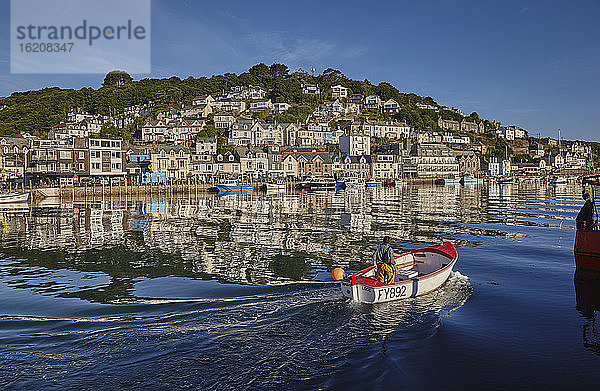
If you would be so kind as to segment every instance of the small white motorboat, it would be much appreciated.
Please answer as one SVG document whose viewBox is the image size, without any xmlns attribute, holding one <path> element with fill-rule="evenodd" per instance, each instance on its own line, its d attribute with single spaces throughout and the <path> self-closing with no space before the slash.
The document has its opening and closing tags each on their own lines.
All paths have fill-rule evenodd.
<svg viewBox="0 0 600 391">
<path fill-rule="evenodd" d="M 0 194 L 0 204 L 9 204 L 24 203 L 28 201 L 29 197 L 29 192 L 22 192 L 16 193 L 12 192 L 14 193 L 8 193 Z"/>
<path fill-rule="evenodd" d="M 548 179 L 548 184 L 552 186 L 563 185 L 569 184 L 567 178 L 563 177 L 552 177 Z"/>
<path fill-rule="evenodd" d="M 271 182 L 265 183 L 263 189 L 268 192 L 272 192 L 274 191 L 281 192 L 286 191 L 287 185 L 286 187 L 286 183 L 282 180 L 278 180 L 275 182 Z"/>
<path fill-rule="evenodd" d="M 458 258 L 457 250 L 449 241 L 439 245 L 413 250 L 396 257 L 396 277 L 394 283 L 386 284 L 379 282 L 375 275 L 376 267 L 372 266 L 341 280 L 341 289 L 343 296 L 350 298 L 355 301 L 365 303 L 375 303 L 386 302 L 421 295 L 436 289 L 447 280 Z M 343 270 L 337 268 L 338 274 L 334 269 L 334 276 L 343 274 Z"/>
</svg>

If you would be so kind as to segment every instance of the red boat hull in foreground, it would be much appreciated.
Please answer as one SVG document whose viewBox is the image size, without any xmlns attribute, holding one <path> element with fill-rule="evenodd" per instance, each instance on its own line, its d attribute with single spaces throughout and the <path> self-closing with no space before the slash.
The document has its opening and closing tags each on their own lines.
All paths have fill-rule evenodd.
<svg viewBox="0 0 600 391">
<path fill-rule="evenodd" d="M 600 271 L 600 230 L 586 231 L 577 230 L 574 249 L 575 257 L 576 267 L 582 269 Z"/>
</svg>

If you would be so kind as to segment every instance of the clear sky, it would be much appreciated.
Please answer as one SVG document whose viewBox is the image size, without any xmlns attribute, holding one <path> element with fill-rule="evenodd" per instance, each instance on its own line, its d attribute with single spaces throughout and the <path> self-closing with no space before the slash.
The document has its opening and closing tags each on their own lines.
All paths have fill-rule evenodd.
<svg viewBox="0 0 600 391">
<path fill-rule="evenodd" d="M 469 1 L 453 0 L 405 1 L 232 1 L 152 0 L 152 77 L 196 77 L 231 72 L 240 73 L 257 63 L 284 62 L 291 70 L 316 68 L 317 73 L 328 67 L 339 69 L 349 77 L 373 82 L 388 81 L 402 91 L 432 97 L 440 104 L 459 107 L 467 114 L 477 111 L 481 117 L 518 125 L 528 130 L 530 135 L 555 136 L 559 127 L 564 138 L 600 141 L 600 132 L 596 116 L 600 86 L 600 1 Z M 66 88 L 99 87 L 104 75 L 11 75 L 9 67 L 9 0 L 0 0 L 0 96 L 6 96 L 13 92 L 55 86 Z M 136 79 L 149 75 L 133 75 Z"/>
</svg>

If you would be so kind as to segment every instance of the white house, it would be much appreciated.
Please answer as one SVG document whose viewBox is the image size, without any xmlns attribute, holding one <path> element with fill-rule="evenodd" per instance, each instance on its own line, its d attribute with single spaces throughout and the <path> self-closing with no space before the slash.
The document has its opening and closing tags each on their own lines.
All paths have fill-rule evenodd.
<svg viewBox="0 0 600 391">
<path fill-rule="evenodd" d="M 329 92 L 332 98 L 347 98 L 348 96 L 348 90 L 347 88 L 340 85 L 336 85 L 331 87 L 330 86 Z"/>
<path fill-rule="evenodd" d="M 400 107 L 398 103 L 394 100 L 392 99 L 388 99 L 383 105 L 383 111 L 387 113 L 391 113 L 394 114 L 399 112 L 400 111 Z"/>
<path fill-rule="evenodd" d="M 339 141 L 339 145 L 340 151 L 350 156 L 366 155 L 370 155 L 370 137 L 366 135 L 361 135 L 357 134 L 353 135 L 348 135 L 340 136 Z"/>
</svg>

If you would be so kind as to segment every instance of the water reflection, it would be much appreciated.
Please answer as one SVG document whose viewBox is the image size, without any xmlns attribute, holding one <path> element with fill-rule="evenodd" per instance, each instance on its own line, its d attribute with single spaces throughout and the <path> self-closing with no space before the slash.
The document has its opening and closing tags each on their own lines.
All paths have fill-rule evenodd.
<svg viewBox="0 0 600 391">
<path fill-rule="evenodd" d="M 327 280 L 332 266 L 341 266 L 348 270 L 358 270 L 368 263 L 376 241 L 385 233 L 391 236 L 398 250 L 449 240 L 458 245 L 476 244 L 485 236 L 516 236 L 522 234 L 499 229 L 498 222 L 508 225 L 556 226 L 565 213 L 578 209 L 577 201 L 567 195 L 552 199 L 555 188 L 521 187 L 515 185 L 429 187 L 407 186 L 392 188 L 356 189 L 335 193 L 296 192 L 268 194 L 254 193 L 232 194 L 218 197 L 210 194 L 163 199 L 124 198 L 92 203 L 84 201 L 66 204 L 50 200 L 26 210 L 0 210 L 1 233 L 0 278 L 12 288 L 26 288 L 38 293 L 66 297 L 77 297 L 92 301 L 109 302 L 135 299 L 135 287 L 140 281 L 168 276 L 257 285 L 274 285 L 298 281 Z"/>
<path fill-rule="evenodd" d="M 597 312 L 600 311 L 600 273 L 583 270 L 577 270 L 575 274 L 574 280 L 576 296 L 577 310 L 581 313 L 585 320 L 583 327 L 583 346 L 596 354 L 600 355 L 600 328 L 597 322 Z"/>
</svg>

